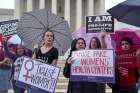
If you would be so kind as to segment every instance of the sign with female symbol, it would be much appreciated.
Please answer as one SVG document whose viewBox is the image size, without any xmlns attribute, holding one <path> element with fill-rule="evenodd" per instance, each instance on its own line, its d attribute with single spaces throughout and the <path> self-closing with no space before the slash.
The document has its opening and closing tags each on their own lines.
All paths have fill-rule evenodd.
<svg viewBox="0 0 140 93">
<path fill-rule="evenodd" d="M 22 87 L 27 87 L 25 88 L 32 86 L 33 86 L 39 89 L 45 93 L 47 92 L 51 93 L 55 93 L 54 92 L 56 85 L 57 80 L 59 75 L 60 69 L 59 67 L 54 67 L 56 66 L 49 65 L 45 63 L 39 62 L 41 61 L 30 59 L 32 58 L 25 57 L 24 56 L 22 65 L 18 79 L 18 83 L 19 82 L 24 84 L 20 84 L 25 86 Z"/>
<path fill-rule="evenodd" d="M 33 60 L 29 59 L 31 60 L 26 60 L 24 66 L 24 67 L 27 72 L 25 75 L 22 76 L 25 77 L 26 82 L 28 78 L 31 78 L 31 76 L 29 76 L 29 72 L 33 70 L 34 66 L 34 64 Z"/>
</svg>

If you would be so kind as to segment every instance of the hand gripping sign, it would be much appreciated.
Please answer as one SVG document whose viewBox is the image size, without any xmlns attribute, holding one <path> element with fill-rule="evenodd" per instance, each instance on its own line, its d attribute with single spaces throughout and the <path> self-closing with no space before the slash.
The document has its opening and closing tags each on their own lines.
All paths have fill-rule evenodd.
<svg viewBox="0 0 140 93">
<path fill-rule="evenodd" d="M 21 69 L 19 76 L 18 81 L 23 83 L 26 84 L 28 85 L 26 86 L 33 86 L 42 90 L 43 91 L 47 92 L 48 93 L 54 93 L 54 92 L 56 85 L 58 77 L 60 70 L 60 68 L 55 66 L 49 65 L 41 62 L 37 60 L 34 60 L 30 58 L 26 57 L 25 58 L 24 56 L 23 61 Z"/>
</svg>

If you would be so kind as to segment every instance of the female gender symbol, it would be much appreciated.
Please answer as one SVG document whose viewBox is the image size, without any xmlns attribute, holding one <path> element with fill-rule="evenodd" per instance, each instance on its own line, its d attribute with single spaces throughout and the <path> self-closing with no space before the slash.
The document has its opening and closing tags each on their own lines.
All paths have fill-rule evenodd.
<svg viewBox="0 0 140 93">
<path fill-rule="evenodd" d="M 34 63 L 33 60 L 29 59 L 31 60 L 26 60 L 25 63 L 24 68 L 25 66 L 25 70 L 28 72 L 24 75 L 22 76 L 25 77 L 26 82 L 28 78 L 31 78 L 31 76 L 29 76 L 29 71 L 32 71 L 34 67 Z"/>
</svg>

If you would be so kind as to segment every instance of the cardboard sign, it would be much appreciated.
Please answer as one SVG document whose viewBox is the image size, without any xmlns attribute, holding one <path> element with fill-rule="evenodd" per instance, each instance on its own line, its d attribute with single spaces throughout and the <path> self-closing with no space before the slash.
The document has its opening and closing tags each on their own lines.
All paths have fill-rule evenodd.
<svg viewBox="0 0 140 93">
<path fill-rule="evenodd" d="M 0 22 L 0 31 L 3 35 L 4 36 L 9 36 L 17 33 L 17 28 L 18 20 L 16 19 L 14 20 L 12 20 Z"/>
<path fill-rule="evenodd" d="M 40 61 L 35 60 L 25 57 L 24 58 L 21 69 L 18 80 L 19 81 L 25 84 L 36 87 L 37 88 L 46 92 L 47 93 L 54 93 L 54 92 L 56 85 L 58 77 L 60 70 L 60 68 L 54 66 L 39 62 Z"/>
<path fill-rule="evenodd" d="M 98 33 L 102 31 L 110 32 L 114 32 L 114 20 L 112 16 L 110 15 L 100 15 L 98 16 L 86 16 L 86 32 L 89 33 Z"/>
<path fill-rule="evenodd" d="M 74 61 L 72 65 L 71 66 L 71 80 L 74 81 L 88 81 L 93 82 L 110 83 L 114 83 L 115 80 L 114 73 L 115 75 L 114 70 L 114 51 L 110 49 L 111 50 L 107 49 L 109 50 L 85 50 L 75 51 L 72 53 L 72 57 Z"/>
</svg>

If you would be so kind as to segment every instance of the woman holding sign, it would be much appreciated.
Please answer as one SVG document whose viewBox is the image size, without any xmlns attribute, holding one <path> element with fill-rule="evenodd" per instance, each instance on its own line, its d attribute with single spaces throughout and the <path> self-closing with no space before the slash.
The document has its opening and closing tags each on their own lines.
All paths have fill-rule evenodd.
<svg viewBox="0 0 140 93">
<path fill-rule="evenodd" d="M 55 36 L 54 38 L 54 33 L 51 31 L 46 31 L 43 35 L 42 40 L 43 38 L 43 42 L 41 47 L 35 50 L 34 55 L 33 53 L 33 58 L 35 59 L 42 60 L 40 61 L 47 63 L 45 64 L 57 65 L 58 53 L 57 47 L 56 49 L 53 45 L 53 43 Z M 39 88 L 32 87 L 28 92 L 31 93 L 42 93 Z"/>
<path fill-rule="evenodd" d="M 86 45 L 86 43 L 84 39 L 82 38 L 77 38 L 79 39 L 74 39 L 71 45 L 71 48 L 69 57 L 67 58 L 63 73 L 63 74 L 66 78 L 70 78 L 70 74 L 71 72 L 70 67 L 71 69 L 71 64 L 73 61 L 72 57 L 71 56 L 73 51 L 84 49 L 85 49 Z M 75 81 L 77 82 L 71 81 L 69 81 L 69 83 L 67 93 L 92 93 L 87 91 L 89 90 L 87 88 L 86 90 L 85 84 L 89 82 L 83 82 L 77 81 L 79 82 Z"/>
<path fill-rule="evenodd" d="M 97 49 L 106 48 L 105 39 L 105 33 L 101 35 L 101 43 L 100 40 L 96 37 L 92 37 L 90 41 L 89 49 Z M 86 84 L 86 86 L 90 92 L 88 93 L 105 93 L 105 84 L 102 83 L 90 82 Z"/>
<path fill-rule="evenodd" d="M 137 74 L 138 70 L 140 67 L 140 63 L 138 61 L 140 58 L 140 50 L 134 47 L 133 44 L 132 40 L 130 38 L 127 37 L 123 38 L 120 42 L 120 48 L 116 49 L 116 84 L 112 86 L 112 93 L 138 93 L 136 85 L 137 79 L 138 79 Z"/>
<path fill-rule="evenodd" d="M 18 74 L 20 70 L 21 64 L 22 64 L 21 61 L 16 61 L 17 59 L 23 56 L 26 56 L 27 54 L 24 47 L 22 45 L 18 44 L 16 45 L 15 49 L 15 53 L 11 52 L 8 47 L 7 44 L 7 39 L 5 36 L 4 41 L 4 45 L 5 51 L 9 58 L 13 61 L 12 68 L 11 78 L 12 80 L 12 84 L 14 92 L 15 93 L 24 93 L 25 91 L 25 89 L 20 86 L 19 86 L 15 83 L 17 82 Z"/>
</svg>

